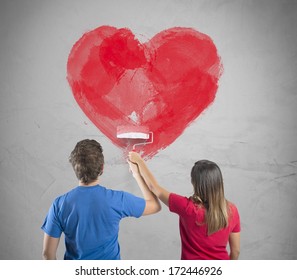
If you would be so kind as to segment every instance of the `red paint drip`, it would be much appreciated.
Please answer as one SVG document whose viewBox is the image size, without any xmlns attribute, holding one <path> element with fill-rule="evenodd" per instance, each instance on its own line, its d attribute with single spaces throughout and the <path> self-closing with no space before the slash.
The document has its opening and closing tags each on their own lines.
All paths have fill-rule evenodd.
<svg viewBox="0 0 297 280">
<path fill-rule="evenodd" d="M 141 44 L 129 29 L 118 29 L 107 26 L 102 26 L 83 35 L 73 47 L 68 58 L 67 71 L 67 77 L 75 98 L 81 108 L 91 121 L 116 145 L 127 151 L 139 140 L 120 139 L 116 138 L 118 126 L 126 126 L 147 127 L 154 135 L 154 143 L 137 147 L 142 150 L 144 156 L 149 158 L 155 155 L 158 151 L 167 147 L 214 101 L 222 68 L 216 48 L 210 37 L 193 29 L 177 27 L 162 31 L 145 44 Z"/>
</svg>

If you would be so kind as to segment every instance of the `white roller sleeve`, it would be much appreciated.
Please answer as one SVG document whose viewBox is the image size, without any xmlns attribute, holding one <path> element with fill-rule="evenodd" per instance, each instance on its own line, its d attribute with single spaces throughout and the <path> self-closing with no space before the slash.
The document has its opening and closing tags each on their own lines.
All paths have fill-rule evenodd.
<svg viewBox="0 0 297 280">
<path fill-rule="evenodd" d="M 149 139 L 149 135 L 148 133 L 136 132 L 127 132 L 125 133 L 119 133 L 117 134 L 117 138 L 134 139 Z"/>
</svg>

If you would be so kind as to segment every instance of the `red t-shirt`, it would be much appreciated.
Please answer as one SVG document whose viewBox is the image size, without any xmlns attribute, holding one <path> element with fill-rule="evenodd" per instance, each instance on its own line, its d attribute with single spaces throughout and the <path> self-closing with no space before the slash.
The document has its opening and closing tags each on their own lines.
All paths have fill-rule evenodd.
<svg viewBox="0 0 297 280">
<path fill-rule="evenodd" d="M 182 247 L 181 258 L 183 260 L 191 260 L 198 259 L 202 260 L 219 259 L 229 259 L 229 255 L 227 251 L 227 246 L 230 232 L 240 232 L 240 219 L 238 211 L 235 205 L 229 202 L 230 210 L 231 208 L 229 219 L 228 226 L 209 236 L 207 234 L 207 227 L 204 222 L 205 208 L 195 205 L 191 199 L 172 193 L 169 195 L 169 210 L 179 215 L 179 224 Z"/>
</svg>

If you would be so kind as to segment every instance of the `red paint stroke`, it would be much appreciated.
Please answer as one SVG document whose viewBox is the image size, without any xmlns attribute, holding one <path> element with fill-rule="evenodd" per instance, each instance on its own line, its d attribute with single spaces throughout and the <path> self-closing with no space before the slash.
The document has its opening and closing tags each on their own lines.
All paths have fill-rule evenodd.
<svg viewBox="0 0 297 280">
<path fill-rule="evenodd" d="M 147 140 L 117 139 L 117 127 L 124 126 L 144 127 L 153 133 L 153 143 L 141 146 L 137 146 L 147 158 L 153 157 L 157 152 L 171 144 L 214 100 L 218 86 L 218 81 L 222 72 L 222 67 L 216 47 L 210 37 L 190 28 L 177 27 L 165 30 L 159 33 L 146 43 L 141 44 L 129 29 L 125 28 L 118 29 L 110 26 L 101 26 L 83 35 L 74 45 L 69 55 L 67 67 L 67 78 L 76 101 L 89 119 L 116 145 L 126 152 L 130 150 L 133 144 Z"/>
</svg>

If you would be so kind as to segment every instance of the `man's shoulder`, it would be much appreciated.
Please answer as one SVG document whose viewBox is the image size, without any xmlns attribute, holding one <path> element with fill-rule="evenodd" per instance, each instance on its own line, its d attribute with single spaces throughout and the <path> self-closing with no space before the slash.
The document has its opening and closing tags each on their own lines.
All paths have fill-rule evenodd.
<svg viewBox="0 0 297 280">
<path fill-rule="evenodd" d="M 59 195 L 55 198 L 53 203 L 56 204 L 58 204 L 65 200 L 66 197 L 70 194 L 71 194 L 75 193 L 77 188 L 75 187 L 73 187 L 71 188 L 67 191 Z"/>
</svg>

